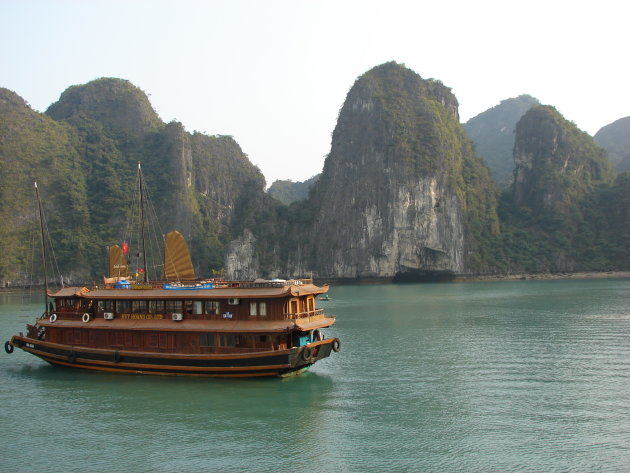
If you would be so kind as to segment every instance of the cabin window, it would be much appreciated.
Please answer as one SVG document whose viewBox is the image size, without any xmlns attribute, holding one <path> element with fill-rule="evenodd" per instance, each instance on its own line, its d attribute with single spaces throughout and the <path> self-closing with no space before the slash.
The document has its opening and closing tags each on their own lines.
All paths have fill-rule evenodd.
<svg viewBox="0 0 630 473">
<path fill-rule="evenodd" d="M 67 330 L 66 333 L 67 331 L 66 343 L 71 344 L 77 344 L 77 345 L 82 343 L 82 336 L 84 331 L 80 329 L 76 329 L 72 330 Z"/>
<path fill-rule="evenodd" d="M 157 334 L 147 334 L 145 339 L 145 343 L 148 347 L 153 348 L 158 348 L 159 344 L 159 338 Z"/>
<path fill-rule="evenodd" d="M 205 346 L 207 347 L 214 346 L 214 334 L 212 333 L 202 333 L 200 336 L 200 346 Z"/>
<path fill-rule="evenodd" d="M 123 333 L 119 331 L 114 331 L 113 334 L 113 345 L 122 346 L 124 346 L 124 333 Z"/>
<path fill-rule="evenodd" d="M 307 311 L 311 312 L 312 311 L 314 310 L 314 297 L 310 296 L 307 299 Z"/>
<path fill-rule="evenodd" d="M 260 335 L 259 337 L 259 341 L 262 343 L 266 343 L 267 341 L 267 335 Z"/>
<path fill-rule="evenodd" d="M 124 332 L 124 346 L 127 347 L 140 347 L 142 346 L 141 341 L 141 334 L 134 333 L 130 333 L 126 332 L 125 334 Z"/>
<path fill-rule="evenodd" d="M 235 339 L 234 335 L 219 335 L 219 346 L 228 347 L 234 347 L 235 345 Z"/>
<path fill-rule="evenodd" d="M 147 312 L 147 302 L 145 301 L 132 301 L 132 313 L 143 314 Z"/>
<path fill-rule="evenodd" d="M 298 313 L 298 301 L 297 299 L 293 299 L 289 301 L 289 313 L 294 314 Z"/>
<path fill-rule="evenodd" d="M 194 301 L 193 306 L 194 306 L 193 311 L 194 314 L 202 314 L 203 312 L 203 305 L 202 301 Z"/>
<path fill-rule="evenodd" d="M 159 334 L 159 348 L 164 349 L 172 349 L 175 347 L 174 344 L 174 335 L 170 334 Z"/>
<path fill-rule="evenodd" d="M 212 315 L 218 315 L 220 310 L 220 306 L 218 301 L 206 301 L 205 303 L 206 311 L 205 313 Z"/>
<path fill-rule="evenodd" d="M 129 313 L 130 309 L 130 301 L 126 300 L 118 300 L 120 301 L 116 301 L 116 311 L 120 313 Z"/>
<path fill-rule="evenodd" d="M 266 302 L 250 302 L 250 316 L 265 316 L 267 315 L 267 311 Z"/>
<path fill-rule="evenodd" d="M 193 312 L 193 301 L 185 301 L 183 302 L 184 308 L 184 310 L 186 314 L 192 314 Z"/>
<path fill-rule="evenodd" d="M 165 301 L 161 300 L 151 300 L 153 301 L 149 301 L 148 305 L 149 313 L 155 314 L 164 313 L 165 311 Z"/>
<path fill-rule="evenodd" d="M 104 300 L 106 301 L 101 301 L 103 304 L 103 310 L 107 312 L 114 312 L 114 307 L 115 305 L 113 300 Z"/>
<path fill-rule="evenodd" d="M 165 305 L 165 311 L 168 312 L 181 312 L 182 308 L 182 301 L 178 300 L 167 300 Z"/>
</svg>

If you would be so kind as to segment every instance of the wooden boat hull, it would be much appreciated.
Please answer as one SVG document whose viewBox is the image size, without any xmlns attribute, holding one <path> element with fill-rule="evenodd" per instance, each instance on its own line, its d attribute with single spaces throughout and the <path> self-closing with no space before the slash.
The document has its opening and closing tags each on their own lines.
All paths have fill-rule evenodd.
<svg viewBox="0 0 630 473">
<path fill-rule="evenodd" d="M 186 355 L 166 353 L 100 349 L 52 343 L 23 336 L 13 336 L 9 344 L 41 358 L 54 365 L 83 369 L 124 373 L 188 376 L 235 377 L 252 377 L 285 376 L 308 369 L 315 362 L 329 356 L 332 351 L 339 349 L 339 341 L 335 338 L 326 339 L 303 346 L 284 350 L 239 354 L 217 355 L 213 354 Z"/>
</svg>

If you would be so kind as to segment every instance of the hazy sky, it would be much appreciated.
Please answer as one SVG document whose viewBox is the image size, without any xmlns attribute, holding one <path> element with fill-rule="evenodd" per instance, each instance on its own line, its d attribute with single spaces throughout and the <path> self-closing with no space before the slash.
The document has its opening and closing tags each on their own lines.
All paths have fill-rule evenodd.
<svg viewBox="0 0 630 473">
<path fill-rule="evenodd" d="M 276 179 L 303 180 L 321 171 L 341 105 L 357 77 L 375 66 L 394 59 L 426 78 L 437 78 L 453 90 L 460 104 L 460 115 L 463 122 L 508 98 L 527 93 L 556 108 L 567 118 L 589 133 L 630 114 L 630 61 L 628 27 L 630 8 L 627 1 L 483 0 L 278 1 L 42 0 L 0 0 L 0 85 L 16 92 L 39 111 L 44 111 L 67 87 L 101 77 L 126 78 L 146 92 L 163 121 L 180 120 L 188 131 L 232 135 L 270 183 Z"/>
</svg>

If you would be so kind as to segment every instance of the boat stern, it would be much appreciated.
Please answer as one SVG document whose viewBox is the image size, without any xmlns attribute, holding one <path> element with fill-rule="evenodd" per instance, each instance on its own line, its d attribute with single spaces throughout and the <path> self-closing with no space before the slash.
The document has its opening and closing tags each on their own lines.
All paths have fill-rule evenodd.
<svg viewBox="0 0 630 473">
<path fill-rule="evenodd" d="M 329 357 L 332 352 L 338 352 L 340 349 L 340 342 L 338 338 L 329 338 L 322 340 L 313 342 L 299 347 L 295 347 L 292 351 L 290 361 L 292 366 L 296 368 L 300 368 L 311 365 L 320 360 Z"/>
</svg>

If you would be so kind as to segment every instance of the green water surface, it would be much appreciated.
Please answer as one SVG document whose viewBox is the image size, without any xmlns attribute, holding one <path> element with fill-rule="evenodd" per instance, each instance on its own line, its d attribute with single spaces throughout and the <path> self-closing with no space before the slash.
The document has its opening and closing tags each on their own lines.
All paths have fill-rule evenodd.
<svg viewBox="0 0 630 473">
<path fill-rule="evenodd" d="M 56 368 L 18 349 L 11 355 L 0 353 L 0 471 L 77 472 L 323 471 L 548 472 L 630 471 L 630 279 L 604 280 L 535 281 L 332 287 L 330 301 L 318 303 L 339 320 L 324 335 L 340 337 L 342 349 L 301 376 L 286 379 L 228 380 L 106 374 Z M 41 299 L 18 294 L 0 294 L 0 339 L 3 343 L 43 311 Z"/>
</svg>

